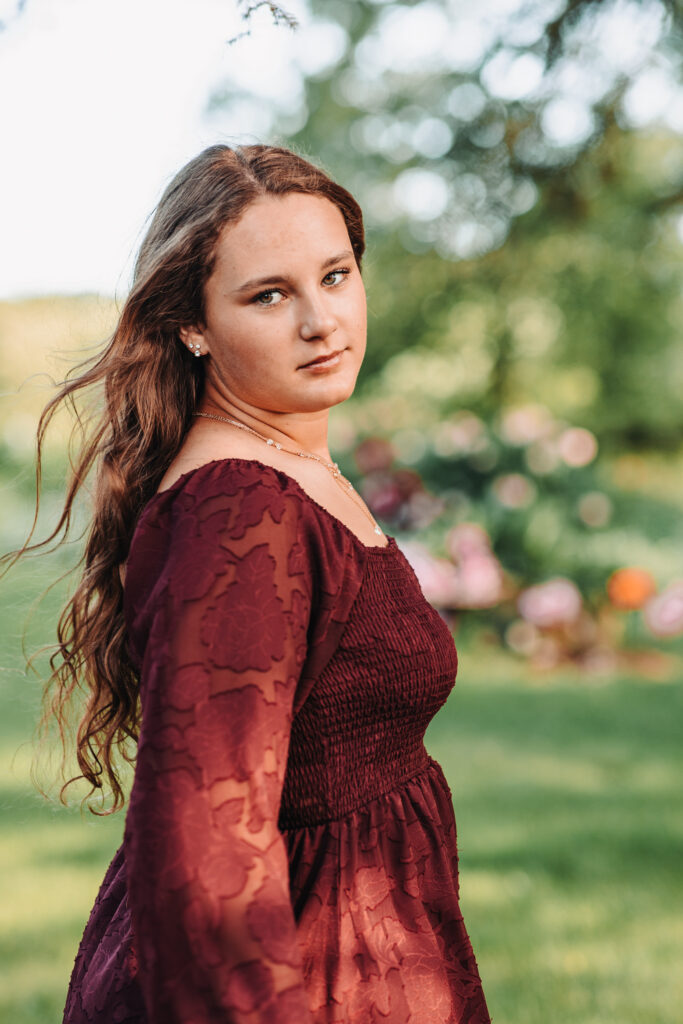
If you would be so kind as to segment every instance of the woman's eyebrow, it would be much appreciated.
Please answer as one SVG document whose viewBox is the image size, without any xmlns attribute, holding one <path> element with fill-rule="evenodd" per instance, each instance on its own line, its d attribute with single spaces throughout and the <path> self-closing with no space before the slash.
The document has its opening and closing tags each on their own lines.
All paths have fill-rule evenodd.
<svg viewBox="0 0 683 1024">
<path fill-rule="evenodd" d="M 289 279 L 284 276 L 269 276 L 263 278 L 251 279 L 236 289 L 234 293 L 239 294 L 243 293 L 257 287 L 265 285 L 272 285 L 284 283 L 289 283 Z M 354 258 L 352 250 L 345 250 L 325 260 L 320 269 L 324 270 L 336 263 L 344 259 Z"/>
</svg>

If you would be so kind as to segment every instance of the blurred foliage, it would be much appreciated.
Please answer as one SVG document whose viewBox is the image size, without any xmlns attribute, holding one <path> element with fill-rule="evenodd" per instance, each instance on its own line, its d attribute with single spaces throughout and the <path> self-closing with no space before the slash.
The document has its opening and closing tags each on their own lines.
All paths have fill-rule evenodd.
<svg viewBox="0 0 683 1024">
<path fill-rule="evenodd" d="M 626 135 L 614 127 L 597 148 L 582 156 L 564 179 L 543 191 L 532 210 L 515 221 L 505 246 L 474 261 L 449 262 L 432 251 L 416 256 L 407 252 L 390 236 L 372 243 L 367 278 L 370 297 L 370 340 L 358 397 L 383 391 L 408 397 L 417 419 L 444 417 L 465 404 L 490 422 L 507 405 L 543 400 L 556 415 L 568 417 L 595 432 L 607 450 L 644 448 L 678 450 L 683 438 L 683 351 L 681 345 L 683 265 L 673 216 L 653 216 L 654 173 L 648 170 L 679 162 L 683 173 L 683 146 L 671 137 Z"/>
</svg>

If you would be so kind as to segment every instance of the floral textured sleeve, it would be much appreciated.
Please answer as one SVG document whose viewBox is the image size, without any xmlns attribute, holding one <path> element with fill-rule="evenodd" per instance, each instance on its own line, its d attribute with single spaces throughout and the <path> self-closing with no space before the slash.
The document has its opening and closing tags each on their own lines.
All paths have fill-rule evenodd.
<svg viewBox="0 0 683 1024">
<path fill-rule="evenodd" d="M 206 486 L 182 488 L 174 497 L 171 517 L 154 542 L 132 560 L 138 569 L 143 562 L 149 586 L 132 588 L 143 597 L 128 611 L 131 652 L 140 665 L 142 721 L 137 763 L 124 839 L 138 978 L 150 1024 L 301 1024 L 310 1018 L 290 897 L 287 852 L 277 822 L 287 758 L 295 693 L 306 656 L 314 578 L 304 536 L 299 529 L 299 501 L 273 477 L 208 472 L 202 476 Z"/>
</svg>

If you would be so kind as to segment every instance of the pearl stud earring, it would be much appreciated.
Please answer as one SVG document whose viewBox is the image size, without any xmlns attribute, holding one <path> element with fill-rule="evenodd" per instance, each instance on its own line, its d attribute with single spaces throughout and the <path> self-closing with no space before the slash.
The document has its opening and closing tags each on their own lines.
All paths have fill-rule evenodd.
<svg viewBox="0 0 683 1024">
<path fill-rule="evenodd" d="M 196 347 L 191 341 L 188 345 L 190 351 L 194 351 L 194 355 L 198 357 L 201 355 L 200 344 L 197 342 Z"/>
</svg>

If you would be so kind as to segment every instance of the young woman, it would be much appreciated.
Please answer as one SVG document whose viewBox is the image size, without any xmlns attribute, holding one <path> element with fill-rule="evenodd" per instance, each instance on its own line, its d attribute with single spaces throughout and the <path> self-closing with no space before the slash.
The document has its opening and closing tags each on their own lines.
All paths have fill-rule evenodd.
<svg viewBox="0 0 683 1024">
<path fill-rule="evenodd" d="M 56 710 L 62 721 L 78 680 L 91 696 L 77 737 L 80 771 L 94 788 L 110 785 L 117 805 L 124 799 L 113 756 L 132 741 L 138 745 L 124 839 L 106 874 L 76 958 L 65 1010 L 65 1024 L 372 1024 L 486 1024 L 490 1019 L 460 907 L 455 823 L 449 786 L 422 743 L 426 727 L 454 686 L 458 660 L 450 631 L 427 601 L 395 538 L 385 535 L 327 450 L 328 412 L 352 394 L 366 347 L 366 304 L 361 272 L 364 238 L 361 210 L 348 192 L 295 153 L 279 147 L 215 145 L 187 164 L 165 190 L 140 250 L 131 291 L 106 351 L 83 373 L 71 380 L 45 412 L 87 385 L 103 387 L 104 408 L 67 492 L 66 515 L 89 467 L 97 468 L 97 486 L 82 579 L 60 622 Z"/>
</svg>

